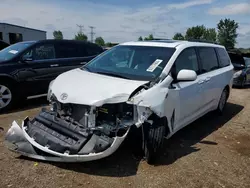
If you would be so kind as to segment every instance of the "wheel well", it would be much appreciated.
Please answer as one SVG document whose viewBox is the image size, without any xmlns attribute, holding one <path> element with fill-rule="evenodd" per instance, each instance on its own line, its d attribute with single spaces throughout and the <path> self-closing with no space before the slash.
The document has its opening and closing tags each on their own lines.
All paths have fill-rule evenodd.
<svg viewBox="0 0 250 188">
<path fill-rule="evenodd" d="M 7 83 L 15 83 L 17 82 L 13 79 L 9 77 L 5 76 L 0 76 L 0 81 L 1 79 L 0 85 L 1 83 L 2 82 Z"/>
<path fill-rule="evenodd" d="M 163 117 L 161 118 L 157 115 L 154 113 L 147 119 L 153 120 L 153 122 L 157 124 L 154 125 L 159 126 L 163 124 L 165 127 L 165 136 L 167 136 L 170 132 L 170 130 L 168 126 L 168 121 L 167 117 Z"/>
</svg>

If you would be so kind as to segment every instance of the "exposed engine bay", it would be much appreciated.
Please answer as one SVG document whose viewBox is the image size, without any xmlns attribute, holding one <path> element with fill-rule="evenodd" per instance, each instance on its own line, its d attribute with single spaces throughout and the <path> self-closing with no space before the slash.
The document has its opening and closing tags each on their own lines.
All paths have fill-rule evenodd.
<svg viewBox="0 0 250 188">
<path fill-rule="evenodd" d="M 115 142 L 115 138 L 123 138 L 128 133 L 130 126 L 134 124 L 135 117 L 133 111 L 134 105 L 124 103 L 112 104 L 106 104 L 100 107 L 92 107 L 84 105 L 72 104 L 63 104 L 52 98 L 51 105 L 51 109 L 49 110 L 43 109 L 33 120 L 26 119 L 23 124 L 24 136 L 27 140 L 31 139 L 31 143 L 37 143 L 29 146 L 26 150 L 27 154 L 40 155 L 51 158 L 51 154 L 57 157 L 84 155 L 99 153 L 104 151 L 110 147 Z M 13 134 L 14 128 L 11 128 L 7 134 L 6 139 L 15 144 L 15 139 L 10 138 Z M 14 150 L 20 151 L 17 145 Z"/>
<path fill-rule="evenodd" d="M 11 150 L 25 156 L 41 160 L 64 162 L 80 162 L 96 160 L 109 156 L 117 150 L 128 134 L 131 126 L 135 126 L 140 127 L 145 122 L 152 124 L 152 120 L 148 119 L 153 113 L 160 117 L 164 116 L 165 104 L 166 95 L 169 89 L 165 86 L 173 80 L 169 78 L 158 84 L 149 87 L 141 85 L 141 82 L 136 82 L 126 81 L 127 86 L 121 94 L 122 89 L 109 85 L 110 89 L 105 92 L 101 93 L 100 89 L 105 89 L 96 87 L 98 91 L 88 90 L 84 90 L 84 97 L 80 97 L 80 93 L 71 91 L 71 85 L 67 86 L 69 89 L 62 89 L 58 83 L 51 85 L 48 94 L 48 99 L 50 102 L 50 109 L 42 109 L 41 112 L 32 119 L 27 118 L 23 120 L 22 124 L 20 127 L 15 120 L 6 135 L 7 147 Z M 119 85 L 125 80 L 117 80 L 113 83 Z"/>
</svg>

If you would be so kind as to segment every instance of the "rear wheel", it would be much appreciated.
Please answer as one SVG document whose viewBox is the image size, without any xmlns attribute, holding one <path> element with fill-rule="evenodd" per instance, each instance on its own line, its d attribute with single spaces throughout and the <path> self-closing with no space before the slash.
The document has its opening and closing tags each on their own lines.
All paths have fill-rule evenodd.
<svg viewBox="0 0 250 188">
<path fill-rule="evenodd" d="M 241 83 L 241 88 L 244 88 L 246 81 L 246 77 L 244 77 Z"/>
<path fill-rule="evenodd" d="M 229 91 L 225 88 L 222 93 L 220 99 L 217 109 L 217 112 L 220 114 L 222 114 L 224 110 L 229 94 Z"/>
<path fill-rule="evenodd" d="M 166 131 L 166 128 L 164 122 L 161 120 L 153 123 L 153 125 L 148 124 L 144 124 L 142 129 L 143 131 L 143 149 L 145 158 L 148 164 L 153 164 L 155 161 L 158 155 L 161 148 L 162 148 Z M 159 123 L 161 124 L 158 124 Z"/>
</svg>

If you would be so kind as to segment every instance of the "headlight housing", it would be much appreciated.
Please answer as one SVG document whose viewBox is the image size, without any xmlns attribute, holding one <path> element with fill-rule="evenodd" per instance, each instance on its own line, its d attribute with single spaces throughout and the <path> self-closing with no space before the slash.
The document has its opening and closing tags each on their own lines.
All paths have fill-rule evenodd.
<svg viewBox="0 0 250 188">
<path fill-rule="evenodd" d="M 234 78 L 235 78 L 239 77 L 242 73 L 242 70 L 239 70 L 241 71 L 236 71 L 238 72 L 234 73 Z"/>
<path fill-rule="evenodd" d="M 53 79 L 50 83 L 48 88 L 47 99 L 49 101 L 51 97 L 52 93 L 52 89 L 51 88 L 53 84 L 54 80 Z"/>
</svg>

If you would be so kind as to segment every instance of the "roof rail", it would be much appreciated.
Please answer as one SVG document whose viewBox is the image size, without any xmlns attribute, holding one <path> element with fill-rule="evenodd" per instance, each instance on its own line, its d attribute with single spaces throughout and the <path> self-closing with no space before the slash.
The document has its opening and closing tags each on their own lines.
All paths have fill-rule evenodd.
<svg viewBox="0 0 250 188">
<path fill-rule="evenodd" d="M 211 41 L 203 39 L 189 39 L 186 41 L 193 42 L 200 42 L 207 43 L 218 44 L 220 44 L 214 41 Z"/>
<path fill-rule="evenodd" d="M 154 38 L 151 40 L 174 40 L 172 39 L 160 38 Z"/>
</svg>

